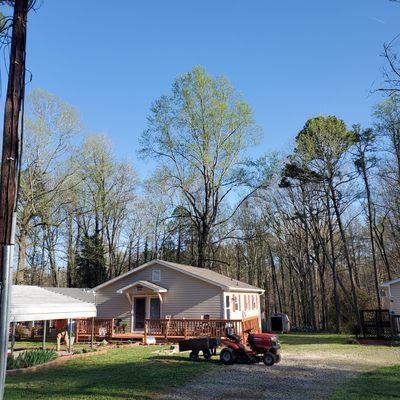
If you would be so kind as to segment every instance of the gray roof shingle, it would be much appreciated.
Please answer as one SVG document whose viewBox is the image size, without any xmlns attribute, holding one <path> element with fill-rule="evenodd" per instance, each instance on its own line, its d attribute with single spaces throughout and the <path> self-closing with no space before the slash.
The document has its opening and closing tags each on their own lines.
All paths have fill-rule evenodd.
<svg viewBox="0 0 400 400">
<path fill-rule="evenodd" d="M 95 295 L 90 289 L 80 288 L 76 288 L 56 287 L 45 287 L 43 288 L 52 292 L 65 295 L 71 297 L 75 299 L 89 303 L 95 303 Z"/>
<path fill-rule="evenodd" d="M 188 265 L 171 262 L 161 261 L 166 264 L 169 264 L 173 267 L 205 279 L 210 280 L 220 285 L 231 287 L 236 287 L 239 289 L 250 289 L 264 291 L 257 287 L 235 279 L 226 276 L 211 270 L 210 269 L 195 267 Z"/>
</svg>

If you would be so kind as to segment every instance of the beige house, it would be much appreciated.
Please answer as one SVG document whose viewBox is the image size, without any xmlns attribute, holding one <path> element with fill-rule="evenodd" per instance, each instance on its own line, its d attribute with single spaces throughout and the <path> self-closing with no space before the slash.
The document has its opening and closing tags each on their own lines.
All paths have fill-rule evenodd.
<svg viewBox="0 0 400 400">
<path fill-rule="evenodd" d="M 111 319 L 126 323 L 126 333 L 143 333 L 146 323 L 151 322 L 147 319 L 160 320 L 248 320 L 254 317 L 260 325 L 260 298 L 264 290 L 225 276 L 210 270 L 159 260 L 153 260 L 116 278 L 110 280 L 94 288 L 97 313 L 97 319 Z"/>
<path fill-rule="evenodd" d="M 394 315 L 400 315 L 400 278 L 394 280 L 388 281 L 381 284 L 382 294 L 382 299 L 384 303 L 384 307 L 388 309 Z"/>
</svg>

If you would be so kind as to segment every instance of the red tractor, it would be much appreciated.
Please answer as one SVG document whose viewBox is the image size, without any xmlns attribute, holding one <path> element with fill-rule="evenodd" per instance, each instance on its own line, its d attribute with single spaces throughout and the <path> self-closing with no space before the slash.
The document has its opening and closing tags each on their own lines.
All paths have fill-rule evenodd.
<svg viewBox="0 0 400 400">
<path fill-rule="evenodd" d="M 250 348 L 248 348 L 243 344 L 240 336 L 232 333 L 232 331 L 227 331 L 227 339 L 222 339 L 221 342 L 224 347 L 221 351 L 220 355 L 220 359 L 226 366 L 235 363 L 258 363 L 263 361 L 266 366 L 271 366 L 276 363 L 279 363 L 281 358 L 280 353 L 280 345 L 278 337 L 274 334 L 264 333 L 252 333 L 252 329 L 244 331 L 247 335 L 247 344 Z"/>
</svg>

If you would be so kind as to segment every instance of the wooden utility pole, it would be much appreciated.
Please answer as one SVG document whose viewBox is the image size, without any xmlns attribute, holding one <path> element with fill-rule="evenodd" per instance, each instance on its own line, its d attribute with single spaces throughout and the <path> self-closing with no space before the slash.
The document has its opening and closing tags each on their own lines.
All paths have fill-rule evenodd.
<svg viewBox="0 0 400 400">
<path fill-rule="evenodd" d="M 0 302 L 0 400 L 4 398 L 4 390 L 7 355 L 7 346 L 9 330 L 9 312 L 8 308 L 10 293 L 10 273 L 15 237 L 15 216 L 18 186 L 18 175 L 20 164 L 19 153 L 20 143 L 19 132 L 21 107 L 23 103 L 25 82 L 25 64 L 26 30 L 27 15 L 29 6 L 29 0 L 15 0 L 10 53 L 9 72 L 4 117 L 2 159 L 0 181 L 0 286 L 1 293 Z"/>
</svg>

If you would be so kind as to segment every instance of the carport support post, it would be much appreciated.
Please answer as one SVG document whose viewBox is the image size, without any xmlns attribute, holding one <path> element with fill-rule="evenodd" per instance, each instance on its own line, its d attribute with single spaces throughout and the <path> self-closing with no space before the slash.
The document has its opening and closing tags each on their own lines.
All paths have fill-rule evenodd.
<svg viewBox="0 0 400 400">
<path fill-rule="evenodd" d="M 43 329 L 42 346 L 42 350 L 45 350 L 46 344 L 46 336 L 47 322 L 45 319 L 43 322 Z"/>
<path fill-rule="evenodd" d="M 72 348 L 71 344 L 72 332 L 72 319 L 68 319 L 68 334 L 69 338 L 68 343 L 68 352 L 71 353 Z"/>
<path fill-rule="evenodd" d="M 4 265 L 2 281 L 0 287 L 0 364 L 0 399 L 4 399 L 4 393 L 6 373 L 8 350 L 9 328 L 9 304 L 11 288 L 11 261 L 13 258 L 14 245 L 8 245 L 2 247 L 3 253 L 3 267 Z"/>
<path fill-rule="evenodd" d="M 15 341 L 16 323 L 16 322 L 13 322 L 12 325 L 11 342 L 11 354 L 13 354 L 14 353 Z"/>
</svg>

